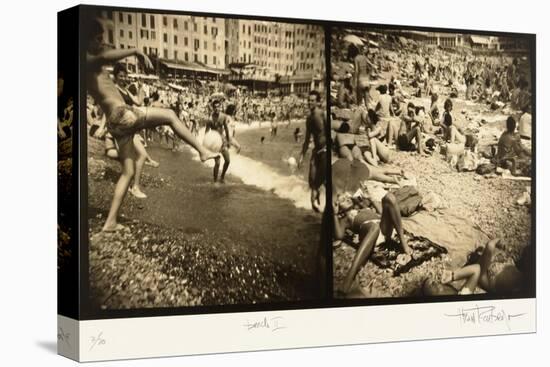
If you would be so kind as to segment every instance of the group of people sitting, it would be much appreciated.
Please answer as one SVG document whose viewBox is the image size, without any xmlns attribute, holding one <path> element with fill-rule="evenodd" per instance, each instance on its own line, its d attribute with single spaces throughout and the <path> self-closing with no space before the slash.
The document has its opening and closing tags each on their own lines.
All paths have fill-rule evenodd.
<svg viewBox="0 0 550 367">
<path fill-rule="evenodd" d="M 468 148 L 474 155 L 477 151 L 477 139 L 474 133 L 462 129 L 453 111 L 453 99 L 459 96 L 459 75 L 463 73 L 466 83 L 466 99 L 475 99 L 482 103 L 507 102 L 512 109 L 521 109 L 521 116 L 508 116 L 505 129 L 498 141 L 493 161 L 496 166 L 509 169 L 513 175 L 521 174 L 520 166 L 524 163 L 530 164 L 530 146 L 531 130 L 530 97 L 525 80 L 519 73 L 517 59 L 508 67 L 500 67 L 495 61 L 465 60 L 460 69 L 454 59 L 446 65 L 434 65 L 427 56 L 425 62 L 411 62 L 410 76 L 414 93 L 405 93 L 402 88 L 403 84 L 392 75 L 389 82 L 376 85 L 377 93 L 373 93 L 374 83 L 370 80 L 377 69 L 367 49 L 354 46 L 348 61 L 353 62 L 353 72 L 346 72 L 338 78 L 338 92 L 333 100 L 331 128 L 333 150 L 338 159 L 362 162 L 369 172 L 367 179 L 389 184 L 400 184 L 406 177 L 405 171 L 389 166 L 397 151 L 414 152 L 423 157 L 432 155 L 438 145 L 448 158 L 462 156 Z M 347 297 L 365 296 L 354 279 L 371 255 L 381 232 L 387 242 L 396 233 L 402 252 L 397 261 L 407 263 L 414 256 L 403 233 L 399 201 L 391 191 L 378 202 L 369 197 L 359 200 L 348 193 L 333 193 L 334 237 L 340 241 L 349 231 L 359 237 L 354 259 L 338 292 Z M 463 268 L 445 271 L 440 279 L 424 283 L 424 294 L 431 295 L 451 292 L 447 284 L 455 284 L 454 293 L 471 294 L 478 287 L 490 292 L 515 291 L 525 286 L 525 268 L 517 269 L 512 262 L 506 266 L 497 266 L 501 261 L 495 261 L 496 238 L 487 244 L 477 260 L 468 262 Z M 409 96 L 419 97 L 423 94 L 430 97 L 430 108 L 413 103 Z M 448 89 L 448 97 L 441 103 L 433 81 L 439 80 L 443 86 L 440 90 Z M 479 80 L 483 80 L 491 94 L 478 93 Z M 509 87 L 514 90 L 507 94 L 500 91 Z M 516 131 L 519 117 L 519 132 Z"/>
</svg>

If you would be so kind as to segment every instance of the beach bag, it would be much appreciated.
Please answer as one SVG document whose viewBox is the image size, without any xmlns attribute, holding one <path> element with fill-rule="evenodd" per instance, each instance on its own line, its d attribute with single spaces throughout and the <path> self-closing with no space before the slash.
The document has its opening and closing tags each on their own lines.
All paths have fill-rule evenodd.
<svg viewBox="0 0 550 367">
<path fill-rule="evenodd" d="M 395 197 L 400 209 L 401 215 L 407 217 L 411 215 L 418 210 L 422 203 L 422 197 L 416 188 L 412 186 L 404 186 L 392 192 Z"/>
</svg>

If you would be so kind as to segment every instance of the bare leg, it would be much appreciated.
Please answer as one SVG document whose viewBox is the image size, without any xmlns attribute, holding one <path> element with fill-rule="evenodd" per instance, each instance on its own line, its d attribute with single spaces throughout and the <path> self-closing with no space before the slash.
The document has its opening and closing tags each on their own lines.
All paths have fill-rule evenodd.
<svg viewBox="0 0 550 367">
<path fill-rule="evenodd" d="M 225 148 L 222 152 L 222 155 L 224 159 L 224 164 L 223 166 L 221 175 L 220 180 L 221 183 L 225 183 L 224 182 L 225 175 L 230 164 L 230 155 L 228 150 L 226 149 Z"/>
<path fill-rule="evenodd" d="M 416 127 L 415 127 L 408 133 L 407 134 L 407 138 L 411 143 L 413 139 L 416 140 L 417 150 L 418 154 L 424 154 L 422 142 L 422 137 L 420 128 Z"/>
<path fill-rule="evenodd" d="M 143 193 L 140 186 L 140 180 L 144 165 L 148 155 L 142 142 L 140 137 L 136 134 L 133 140 L 134 146 L 137 153 L 137 157 L 135 163 L 135 172 L 133 188 L 135 190 L 139 193 Z"/>
<path fill-rule="evenodd" d="M 220 156 L 209 151 L 200 144 L 196 138 L 178 118 L 173 110 L 161 108 L 149 107 L 147 111 L 146 121 L 144 122 L 145 128 L 155 127 L 161 125 L 169 125 L 177 136 L 178 136 L 198 151 L 201 161 L 203 162 L 210 159 L 214 159 Z"/>
<path fill-rule="evenodd" d="M 391 235 L 394 228 L 398 235 L 401 245 L 405 254 L 411 254 L 412 252 L 404 235 L 402 224 L 402 220 L 399 207 L 398 206 L 397 201 L 394 195 L 390 193 L 387 193 L 382 200 L 382 216 L 380 225 L 382 232 L 386 238 L 386 240 L 391 239 Z"/>
<path fill-rule="evenodd" d="M 349 160 L 352 161 L 353 159 L 352 153 L 351 152 L 348 147 L 344 146 L 343 146 L 338 149 L 339 156 L 340 158 L 344 158 Z"/>
<path fill-rule="evenodd" d="M 384 166 L 386 167 L 380 167 L 379 170 L 383 173 L 387 175 L 397 175 L 402 176 L 404 173 L 402 169 L 390 167 Z"/>
<path fill-rule="evenodd" d="M 493 256 L 495 252 L 496 245 L 501 241 L 497 238 L 489 241 L 486 246 L 479 261 L 480 269 L 480 277 L 479 281 L 480 287 L 486 290 L 490 290 L 490 283 L 489 279 L 488 270 L 491 264 Z"/>
<path fill-rule="evenodd" d="M 110 231 L 114 231 L 121 228 L 117 221 L 118 213 L 135 172 L 134 170 L 136 153 L 132 138 L 126 143 L 120 145 L 119 152 L 122 168 L 122 172 L 120 177 L 116 184 L 110 209 L 105 223 L 102 230 L 108 232 Z"/>
<path fill-rule="evenodd" d="M 361 161 L 365 161 L 364 157 L 363 156 L 359 147 L 355 145 L 355 147 L 354 145 L 351 151 L 351 154 L 353 158 Z"/>
<path fill-rule="evenodd" d="M 389 163 L 391 160 L 391 156 L 392 154 L 389 148 L 385 145 L 378 139 L 376 138 L 372 138 L 370 144 L 375 146 L 378 157 L 381 161 L 385 163 Z"/>
<path fill-rule="evenodd" d="M 468 288 L 472 294 L 474 292 L 477 286 L 480 279 L 480 264 L 472 264 L 465 267 L 459 269 L 452 272 L 451 280 L 454 281 L 465 279 L 467 279 L 462 288 Z"/>
<path fill-rule="evenodd" d="M 368 179 L 378 181 L 384 183 L 390 183 L 399 184 L 399 182 L 397 178 L 387 173 L 387 169 L 376 167 L 370 165 L 368 166 L 369 168 L 370 174 Z"/>
<path fill-rule="evenodd" d="M 343 284 L 343 292 L 348 293 L 356 275 L 368 259 L 374 247 L 380 231 L 378 224 L 370 222 L 362 225 L 359 235 L 361 239 L 359 247 L 354 258 L 350 269 L 347 274 Z"/>
<path fill-rule="evenodd" d="M 218 156 L 215 160 L 215 163 L 213 169 L 213 174 L 214 182 L 217 182 L 218 178 L 219 169 L 220 163 L 221 158 L 219 157 Z"/>
<path fill-rule="evenodd" d="M 387 132 L 387 138 L 386 136 L 388 146 L 390 146 L 393 144 L 394 132 L 394 128 L 392 123 L 390 122 L 388 123 Z"/>
<path fill-rule="evenodd" d="M 365 161 L 370 165 L 374 166 L 378 166 L 378 163 L 374 157 L 373 157 L 371 152 L 369 151 L 365 151 L 363 156 Z"/>
</svg>

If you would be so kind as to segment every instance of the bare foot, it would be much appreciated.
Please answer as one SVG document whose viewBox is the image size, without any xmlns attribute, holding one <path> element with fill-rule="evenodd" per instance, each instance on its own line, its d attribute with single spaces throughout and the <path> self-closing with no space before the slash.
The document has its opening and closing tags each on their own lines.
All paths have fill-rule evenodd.
<svg viewBox="0 0 550 367">
<path fill-rule="evenodd" d="M 109 224 L 106 223 L 103 228 L 101 232 L 105 232 L 109 233 L 121 231 L 127 229 L 127 227 L 119 223 Z"/>
<path fill-rule="evenodd" d="M 141 191 L 139 187 L 132 186 L 128 191 L 137 198 L 142 199 L 148 198 L 147 197 L 147 195 Z"/>
<path fill-rule="evenodd" d="M 148 160 L 144 163 L 147 165 L 155 168 L 158 168 L 160 164 L 158 162 L 151 159 L 152 160 Z"/>
</svg>

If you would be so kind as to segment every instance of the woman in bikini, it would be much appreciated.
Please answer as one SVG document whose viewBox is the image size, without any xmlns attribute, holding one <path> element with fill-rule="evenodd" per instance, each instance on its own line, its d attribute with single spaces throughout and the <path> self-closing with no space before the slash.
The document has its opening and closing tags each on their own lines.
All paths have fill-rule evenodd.
<svg viewBox="0 0 550 367">
<path fill-rule="evenodd" d="M 373 201 L 369 198 L 365 198 L 356 204 L 349 194 L 339 194 L 333 205 L 334 235 L 336 240 L 344 239 L 346 230 L 350 230 L 355 234 L 359 235 L 359 244 L 351 266 L 344 280 L 341 292 L 348 296 L 353 296 L 352 285 L 356 275 L 363 266 L 365 265 L 373 250 L 380 233 L 381 232 L 387 240 L 391 239 L 394 229 L 397 233 L 404 253 L 410 255 L 412 251 L 409 247 L 403 231 L 400 210 L 398 206 L 396 198 L 393 194 L 388 193 L 380 203 Z"/>
</svg>

